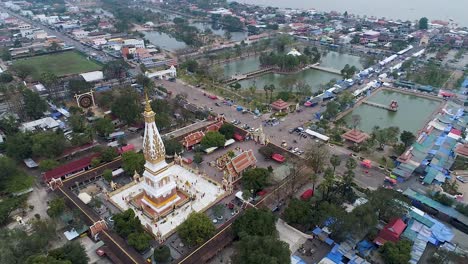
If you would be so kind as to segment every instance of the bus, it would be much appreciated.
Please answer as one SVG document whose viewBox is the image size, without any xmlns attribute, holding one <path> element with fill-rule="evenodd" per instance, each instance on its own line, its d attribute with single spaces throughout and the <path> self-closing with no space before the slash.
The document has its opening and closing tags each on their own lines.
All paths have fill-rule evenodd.
<svg viewBox="0 0 468 264">
<path fill-rule="evenodd" d="M 117 131 L 119 132 L 115 132 L 110 134 L 109 135 L 106 139 L 108 140 L 106 141 L 113 141 L 117 140 L 121 138 L 125 138 L 125 132 L 121 131 Z"/>
</svg>

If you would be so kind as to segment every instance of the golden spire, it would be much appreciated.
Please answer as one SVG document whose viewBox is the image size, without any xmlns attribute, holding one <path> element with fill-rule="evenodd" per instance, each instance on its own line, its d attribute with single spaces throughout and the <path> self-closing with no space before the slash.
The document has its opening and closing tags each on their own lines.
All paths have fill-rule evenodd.
<svg viewBox="0 0 468 264">
<path fill-rule="evenodd" d="M 148 96 L 147 92 L 145 92 L 145 112 L 152 112 L 152 110 Z"/>
</svg>

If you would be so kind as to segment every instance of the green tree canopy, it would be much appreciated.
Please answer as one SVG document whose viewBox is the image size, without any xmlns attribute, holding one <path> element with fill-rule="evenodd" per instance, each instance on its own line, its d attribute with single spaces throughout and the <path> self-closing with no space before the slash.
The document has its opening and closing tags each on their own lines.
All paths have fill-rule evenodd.
<svg viewBox="0 0 468 264">
<path fill-rule="evenodd" d="M 102 176 L 107 182 L 111 182 L 113 177 L 112 172 L 113 171 L 109 169 L 105 169 L 107 170 L 104 170 Z"/>
<path fill-rule="evenodd" d="M 411 259 L 411 243 L 406 240 L 402 240 L 396 243 L 390 242 L 385 243 L 383 247 L 380 249 L 382 253 L 383 259 L 385 259 L 385 263 L 390 264 L 397 264 L 408 263 Z"/>
<path fill-rule="evenodd" d="M 114 125 L 110 119 L 106 118 L 98 118 L 94 123 L 94 127 L 96 131 L 98 134 L 99 135 L 103 137 L 107 137 L 109 134 L 113 132 L 115 128 Z"/>
<path fill-rule="evenodd" d="M 132 174 L 136 171 L 140 174 L 142 174 L 144 170 L 145 159 L 143 154 L 130 151 L 129 151 L 122 154 L 122 167 L 128 174 Z"/>
<path fill-rule="evenodd" d="M 49 203 L 49 208 L 47 211 L 47 212 L 51 217 L 56 218 L 56 217 L 60 216 L 65 209 L 66 208 L 65 204 L 65 200 L 62 198 L 53 198 Z"/>
<path fill-rule="evenodd" d="M 113 217 L 114 223 L 114 227 L 117 233 L 122 236 L 126 238 L 129 237 L 130 234 L 143 232 L 143 228 L 139 219 L 135 214 L 133 210 L 132 209 L 128 209 L 122 213 L 116 214 Z"/>
<path fill-rule="evenodd" d="M 304 201 L 297 199 L 294 198 L 289 202 L 288 206 L 285 210 L 284 213 L 284 218 L 287 223 L 291 225 L 292 224 L 306 225 L 311 222 L 312 214 L 312 208 L 310 202 Z"/>
<path fill-rule="evenodd" d="M 153 257 L 156 262 L 159 263 L 163 263 L 167 262 L 170 258 L 171 257 L 171 253 L 169 247 L 165 245 L 161 245 L 161 246 L 155 248 L 154 251 Z"/>
<path fill-rule="evenodd" d="M 15 134 L 8 137 L 8 139 L 5 144 L 5 150 L 8 156 L 18 161 L 23 159 L 30 158 L 32 154 L 32 138 L 30 133 L 27 133 L 19 132 Z"/>
<path fill-rule="evenodd" d="M 115 159 L 118 155 L 117 151 L 115 148 L 109 147 L 104 147 L 100 152 L 101 155 L 100 156 L 102 162 L 109 162 Z"/>
<path fill-rule="evenodd" d="M 202 213 L 195 212 L 190 214 L 186 221 L 177 227 L 178 234 L 187 244 L 192 246 L 201 244 L 202 243 L 209 238 L 214 235 L 216 229 L 209 217 Z"/>
<path fill-rule="evenodd" d="M 270 236 L 260 237 L 262 236 L 248 236 L 235 244 L 235 253 L 233 257 L 232 256 L 233 263 L 240 264 L 261 264 L 268 263 L 283 264 L 291 263 L 291 254 L 289 247 L 287 243 L 279 240 L 274 237 Z"/>
<path fill-rule="evenodd" d="M 136 249 L 137 251 L 142 252 L 149 248 L 152 237 L 148 234 L 145 232 L 137 232 L 135 233 L 131 233 L 128 237 L 128 244 Z"/>
<path fill-rule="evenodd" d="M 106 79 L 122 79 L 126 77 L 129 66 L 128 65 L 125 61 L 121 59 L 122 60 L 111 61 L 107 63 L 103 66 L 103 72 Z"/>
<path fill-rule="evenodd" d="M 229 139 L 233 138 L 235 130 L 235 126 L 229 123 L 224 123 L 219 130 L 219 131 L 223 136 L 224 134 L 225 139 Z"/>
<path fill-rule="evenodd" d="M 203 157 L 202 153 L 198 152 L 197 151 L 194 155 L 194 159 L 193 161 L 198 164 L 201 164 L 203 161 Z"/>
<path fill-rule="evenodd" d="M 243 215 L 242 215 L 234 222 L 233 226 L 235 234 L 240 237 L 247 236 L 277 236 L 277 231 L 275 225 L 276 221 L 275 217 L 270 210 L 264 209 L 248 208 Z"/>
<path fill-rule="evenodd" d="M 46 160 L 42 160 L 39 164 L 39 169 L 43 172 L 45 172 L 53 169 L 59 166 L 60 164 L 59 162 L 53 159 L 44 159 Z"/>
<path fill-rule="evenodd" d="M 24 109 L 26 115 L 33 120 L 41 118 L 44 114 L 44 113 L 47 109 L 47 104 L 44 99 L 41 98 L 38 93 L 33 92 L 32 90 L 28 89 L 24 88 L 26 89 L 23 89 Z"/>
<path fill-rule="evenodd" d="M 253 194 L 261 190 L 266 187 L 269 183 L 271 173 L 267 169 L 263 168 L 254 168 L 248 170 L 243 173 L 242 179 L 242 183 L 243 189 L 249 190 L 249 191 L 253 190 Z"/>
<path fill-rule="evenodd" d="M 181 143 L 179 141 L 172 139 L 164 141 L 165 151 L 166 149 L 166 155 L 174 155 L 175 153 L 179 153 L 181 152 L 183 147 Z"/>
<path fill-rule="evenodd" d="M 53 158 L 58 156 L 62 154 L 66 146 L 66 140 L 62 132 L 43 132 L 41 133 L 37 133 L 32 136 L 32 152 L 34 156 Z"/>
<path fill-rule="evenodd" d="M 408 147 L 414 143 L 416 139 L 416 136 L 412 133 L 408 131 L 404 130 L 400 135 L 400 137 L 401 143 L 402 141 L 406 148 L 407 147 Z"/>
<path fill-rule="evenodd" d="M 138 94 L 133 90 L 126 88 L 128 89 L 123 89 L 121 93 L 116 97 L 111 106 L 112 113 L 116 116 L 121 120 L 127 124 L 132 124 L 139 120 L 142 111 L 142 107 L 139 98 Z"/>
<path fill-rule="evenodd" d="M 213 147 L 223 147 L 226 141 L 225 136 L 220 133 L 216 131 L 210 131 L 205 134 L 201 141 L 201 144 L 205 149 Z"/>
<path fill-rule="evenodd" d="M 422 17 L 419 21 L 419 29 L 426 30 L 428 29 L 428 18 L 424 17 Z"/>
<path fill-rule="evenodd" d="M 54 258 L 58 260 L 67 261 L 74 264 L 87 264 L 90 260 L 87 254 L 85 249 L 82 244 L 76 241 L 74 242 L 69 242 L 64 245 L 64 246 L 53 250 L 49 252 L 49 256 Z"/>
<path fill-rule="evenodd" d="M 80 94 L 85 92 L 89 92 L 92 87 L 92 85 L 84 80 L 82 79 L 71 79 L 68 84 L 68 85 L 70 92 L 72 95 L 76 94 Z"/>
<path fill-rule="evenodd" d="M 22 80 L 24 80 L 35 73 L 35 68 L 32 66 L 27 64 L 21 63 L 17 64 L 15 64 L 11 67 L 9 68 Z"/>
<path fill-rule="evenodd" d="M 371 136 L 371 138 L 379 143 L 379 147 L 380 149 L 384 149 L 385 145 L 392 144 L 396 143 L 398 141 L 399 129 L 400 128 L 396 127 L 381 128 L 377 126 L 375 128 L 374 126 Z"/>
</svg>

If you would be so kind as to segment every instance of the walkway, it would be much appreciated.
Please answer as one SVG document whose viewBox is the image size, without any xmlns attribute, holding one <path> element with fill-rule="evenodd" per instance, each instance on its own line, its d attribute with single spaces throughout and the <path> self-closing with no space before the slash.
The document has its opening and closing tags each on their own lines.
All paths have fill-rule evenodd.
<svg viewBox="0 0 468 264">
<path fill-rule="evenodd" d="M 306 68 L 316 69 L 317 70 L 326 72 L 334 74 L 341 75 L 341 71 L 336 69 L 329 68 L 321 66 L 318 65 L 320 64 L 312 64 L 314 65 L 310 65 Z"/>
<path fill-rule="evenodd" d="M 265 68 L 250 72 L 238 75 L 236 75 L 230 79 L 223 81 L 224 84 L 230 84 L 243 80 L 259 76 L 273 71 L 275 69 L 272 67 L 267 67 L 269 68 Z"/>
<path fill-rule="evenodd" d="M 386 110 L 396 112 L 397 110 L 397 108 L 393 108 L 389 106 L 373 102 L 371 102 L 366 100 L 361 103 L 365 104 L 379 108 L 386 109 Z"/>
</svg>

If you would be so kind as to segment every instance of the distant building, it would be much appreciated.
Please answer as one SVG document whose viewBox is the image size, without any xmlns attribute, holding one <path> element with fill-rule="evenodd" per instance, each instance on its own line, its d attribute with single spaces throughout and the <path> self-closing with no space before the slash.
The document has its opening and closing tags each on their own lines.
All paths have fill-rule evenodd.
<svg viewBox="0 0 468 264">
<path fill-rule="evenodd" d="M 232 181 L 233 183 L 237 181 L 242 177 L 242 173 L 249 168 L 255 167 L 257 161 L 254 155 L 252 150 L 247 150 L 249 151 L 245 151 L 233 158 L 230 162 L 226 164 L 225 170 L 227 174 L 228 174 L 232 177 Z"/>
</svg>

